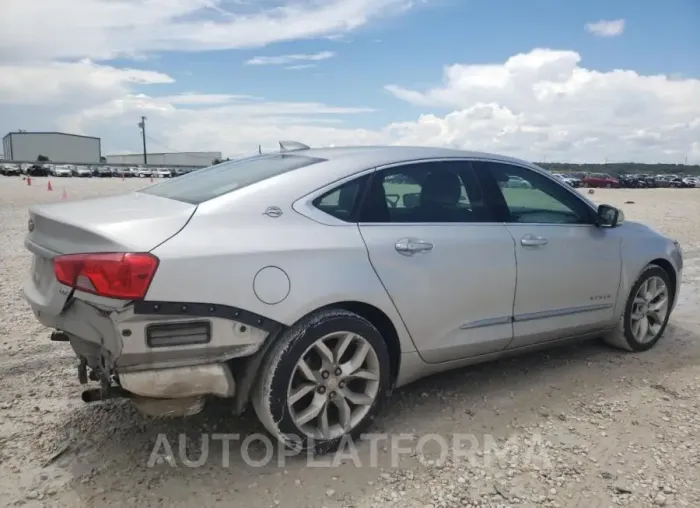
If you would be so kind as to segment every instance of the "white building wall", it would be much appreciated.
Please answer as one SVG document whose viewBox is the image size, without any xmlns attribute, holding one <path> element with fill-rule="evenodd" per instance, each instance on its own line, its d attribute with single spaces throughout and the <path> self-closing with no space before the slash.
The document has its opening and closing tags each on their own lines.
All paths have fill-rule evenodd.
<svg viewBox="0 0 700 508">
<path fill-rule="evenodd" d="M 149 166 L 183 166 L 202 167 L 211 166 L 213 159 L 221 159 L 222 155 L 221 152 L 180 152 L 176 153 L 151 153 L 147 154 L 147 161 Z M 143 154 L 123 154 L 119 155 L 106 155 L 107 164 L 127 164 L 140 165 L 144 163 Z"/>
<path fill-rule="evenodd" d="M 59 133 L 10 133 L 3 140 L 3 146 L 5 158 L 20 161 L 36 161 L 39 155 L 44 155 L 52 162 L 77 163 L 99 163 L 101 155 L 101 142 L 99 138 L 88 137 Z"/>
</svg>

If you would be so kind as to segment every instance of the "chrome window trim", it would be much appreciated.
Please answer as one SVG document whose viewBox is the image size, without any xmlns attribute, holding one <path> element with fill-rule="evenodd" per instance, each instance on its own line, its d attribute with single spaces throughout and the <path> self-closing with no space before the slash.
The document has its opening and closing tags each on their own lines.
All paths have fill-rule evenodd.
<svg viewBox="0 0 700 508">
<path fill-rule="evenodd" d="M 329 215 L 312 205 L 314 199 L 350 181 L 372 173 L 398 167 L 423 163 L 446 162 L 489 162 L 515 166 L 526 170 L 533 171 L 547 178 L 553 182 L 580 201 L 590 210 L 594 217 L 598 211 L 594 204 L 586 199 L 569 186 L 538 166 L 525 163 L 519 163 L 498 158 L 465 156 L 467 157 L 446 157 L 413 159 L 396 162 L 362 170 L 325 185 L 305 195 L 293 202 L 292 209 L 304 216 L 321 224 L 332 226 L 351 226 L 360 225 L 364 227 L 379 226 L 489 226 L 498 225 L 533 226 L 582 227 L 590 228 L 596 226 L 592 224 L 529 223 L 479 222 L 441 222 L 419 223 L 371 222 L 346 222 Z"/>
</svg>

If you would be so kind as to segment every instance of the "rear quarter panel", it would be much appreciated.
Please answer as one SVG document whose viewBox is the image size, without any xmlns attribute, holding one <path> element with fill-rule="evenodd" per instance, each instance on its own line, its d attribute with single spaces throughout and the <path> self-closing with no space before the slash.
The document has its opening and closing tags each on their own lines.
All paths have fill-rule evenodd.
<svg viewBox="0 0 700 508">
<path fill-rule="evenodd" d="M 207 303 L 231 306 L 250 311 L 289 326 L 320 307 L 341 302 L 354 301 L 372 305 L 382 310 L 392 321 L 398 333 L 403 352 L 413 352 L 415 348 L 391 300 L 370 265 L 366 248 L 356 224 L 330 226 L 320 224 L 297 213 L 290 206 L 280 207 L 284 213 L 276 219 L 263 214 L 268 205 L 275 205 L 275 199 L 266 199 L 264 203 L 243 188 L 235 202 L 220 206 L 206 203 L 200 206 L 186 227 L 180 233 L 152 251 L 160 260 L 160 265 L 147 294 L 146 300 Z M 278 267 L 285 272 L 289 280 L 289 292 L 283 300 L 275 304 L 264 303 L 256 294 L 254 281 L 259 271 L 266 267 Z"/>
</svg>

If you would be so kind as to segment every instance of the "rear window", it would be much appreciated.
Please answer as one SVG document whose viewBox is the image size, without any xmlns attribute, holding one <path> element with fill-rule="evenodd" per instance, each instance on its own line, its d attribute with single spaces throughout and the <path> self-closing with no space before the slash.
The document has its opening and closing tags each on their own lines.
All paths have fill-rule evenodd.
<svg viewBox="0 0 700 508">
<path fill-rule="evenodd" d="M 244 187 L 284 173 L 325 161 L 325 159 L 289 154 L 260 155 L 223 163 L 189 173 L 154 185 L 141 190 L 139 192 L 197 205 L 201 203 Z"/>
</svg>

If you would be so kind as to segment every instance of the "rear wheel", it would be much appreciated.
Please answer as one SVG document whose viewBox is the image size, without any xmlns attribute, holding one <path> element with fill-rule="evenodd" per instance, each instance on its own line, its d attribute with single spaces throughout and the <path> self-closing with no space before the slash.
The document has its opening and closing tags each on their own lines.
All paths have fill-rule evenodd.
<svg viewBox="0 0 700 508">
<path fill-rule="evenodd" d="M 369 322 L 356 314 L 342 310 L 325 310 L 307 317 L 288 330 L 272 348 L 261 366 L 261 373 L 252 396 L 253 406 L 259 419 L 270 433 L 288 447 L 300 450 L 311 450 L 317 453 L 332 451 L 345 439 L 357 437 L 372 421 L 385 400 L 390 384 L 390 360 L 387 346 L 378 330 Z"/>
<path fill-rule="evenodd" d="M 608 344 L 632 352 L 639 352 L 651 349 L 662 336 L 669 320 L 672 301 L 672 286 L 668 273 L 657 265 L 648 265 L 642 272 L 633 286 L 629 296 L 617 330 L 611 333 L 605 339 Z"/>
</svg>

